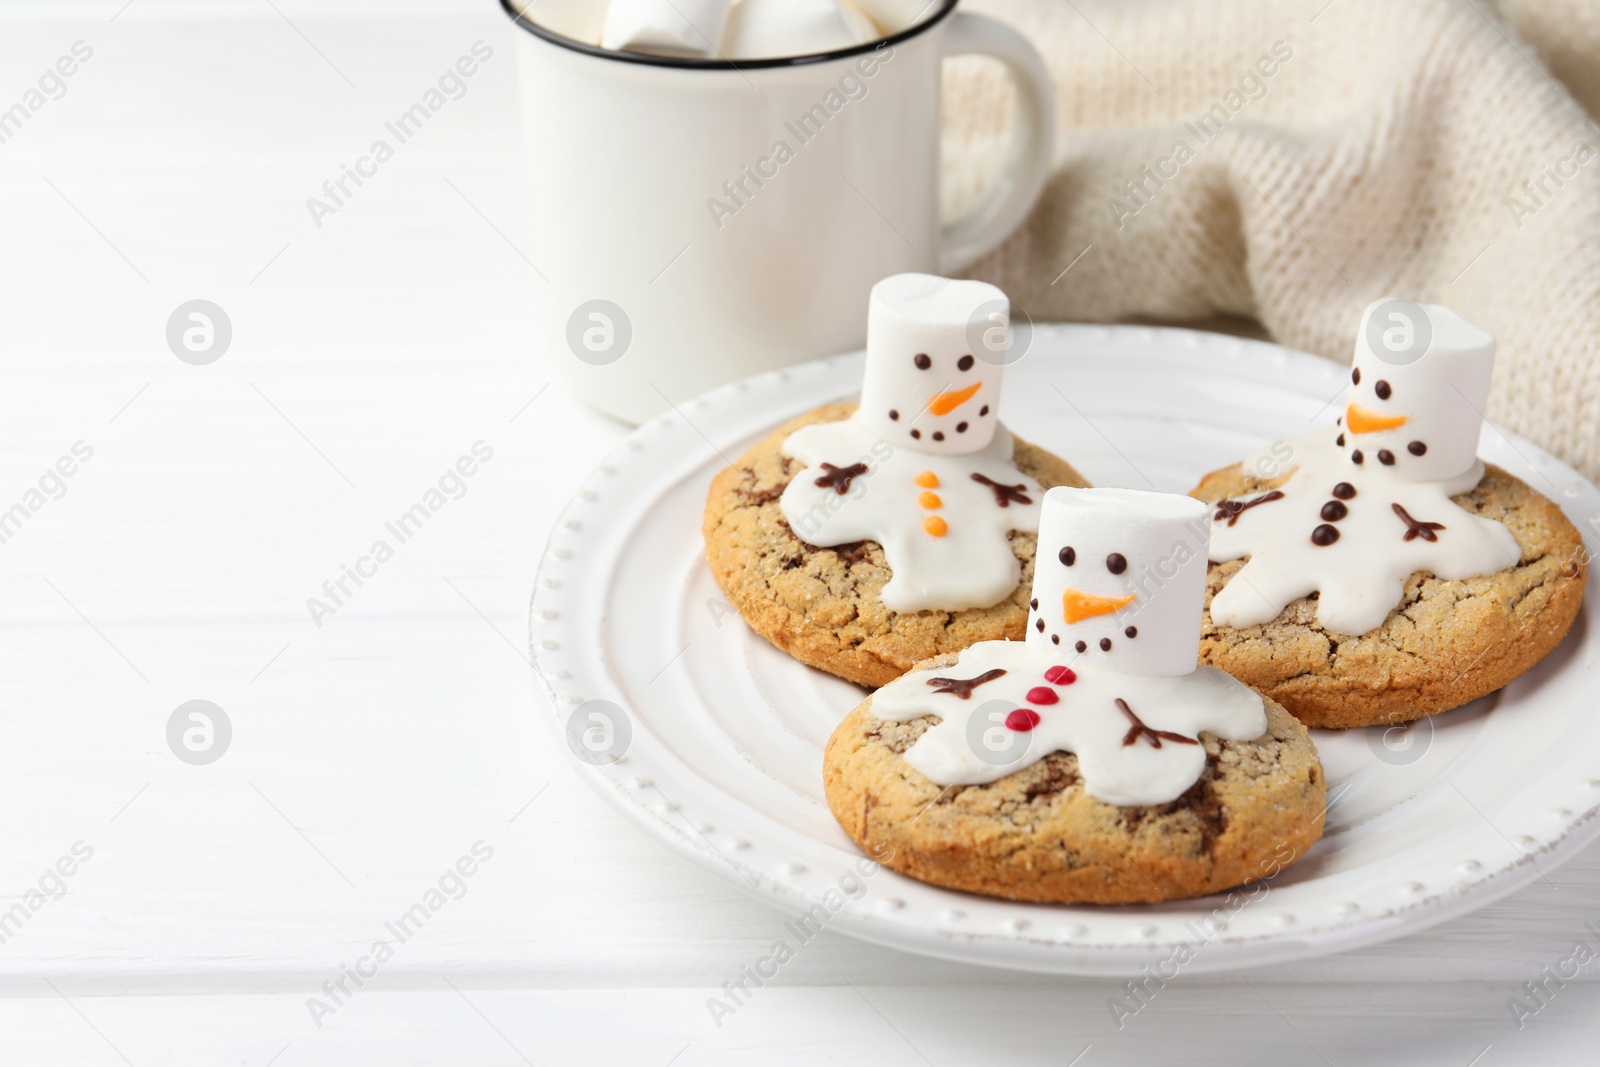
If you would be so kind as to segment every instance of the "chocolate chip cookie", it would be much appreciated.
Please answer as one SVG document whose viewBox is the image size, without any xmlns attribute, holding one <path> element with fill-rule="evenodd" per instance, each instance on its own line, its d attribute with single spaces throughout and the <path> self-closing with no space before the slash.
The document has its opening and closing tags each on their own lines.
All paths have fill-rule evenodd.
<svg viewBox="0 0 1600 1067">
<path fill-rule="evenodd" d="M 1378 628 L 1356 636 L 1329 632 L 1318 625 L 1315 595 L 1292 602 L 1270 622 L 1235 628 L 1215 625 L 1208 610 L 1203 619 L 1201 661 L 1218 667 L 1275 699 L 1309 727 L 1341 728 L 1400 723 L 1449 710 L 1497 690 L 1533 667 L 1562 641 L 1581 607 L 1587 574 L 1587 558 L 1581 536 L 1555 503 L 1503 470 L 1489 465 L 1479 485 L 1450 499 L 1466 511 L 1505 524 L 1522 553 L 1510 569 L 1476 578 L 1444 580 L 1422 570 L 1411 575 L 1400 602 Z M 1252 477 L 1238 465 L 1208 474 L 1190 494 L 1209 503 L 1269 491 L 1286 482 L 1288 475 L 1269 480 Z M 1208 580 L 1208 603 L 1248 560 L 1211 565 Z"/>
<path fill-rule="evenodd" d="M 894 723 L 874 716 L 869 698 L 850 713 L 830 738 L 824 758 L 824 786 L 831 811 L 852 840 L 891 869 L 935 885 L 1021 901 L 1108 904 L 1149 903 L 1203 895 L 1269 877 L 1303 855 L 1322 835 L 1326 801 L 1326 779 L 1307 729 L 1271 699 L 1266 701 L 1267 732 L 1250 741 L 1223 741 L 1202 733 L 1207 765 L 1196 783 L 1170 804 L 1140 807 L 1107 804 L 1085 792 L 1075 754 L 1058 751 L 989 784 L 940 787 L 910 765 L 903 755 L 938 719 L 931 715 Z M 950 666 L 954 655 L 917 665 L 919 669 Z"/>
<path fill-rule="evenodd" d="M 713 479 L 703 525 L 708 563 L 718 585 L 752 629 L 798 660 L 861 685 L 876 687 L 893 680 L 921 660 L 984 640 L 1021 639 L 1027 622 L 1036 535 L 1011 531 L 1010 546 L 1022 568 L 1015 591 L 997 604 L 954 611 L 895 612 L 884 605 L 879 595 L 891 576 L 881 544 L 866 540 L 825 548 L 806 543 L 790 527 L 778 502 L 791 480 L 805 465 L 780 453 L 784 441 L 801 426 L 842 420 L 854 413 L 855 404 L 841 403 L 826 406 L 781 426 Z M 1015 439 L 1014 466 L 1047 489 L 1059 485 L 1088 485 L 1068 463 L 1037 447 Z"/>
</svg>

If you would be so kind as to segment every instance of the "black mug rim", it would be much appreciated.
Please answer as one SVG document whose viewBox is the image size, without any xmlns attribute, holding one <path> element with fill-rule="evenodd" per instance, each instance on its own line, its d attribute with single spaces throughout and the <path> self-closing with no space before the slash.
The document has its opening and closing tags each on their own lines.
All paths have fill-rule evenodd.
<svg viewBox="0 0 1600 1067">
<path fill-rule="evenodd" d="M 797 56 L 768 58 L 737 62 L 724 59 L 702 59 L 652 55 L 599 48 L 556 33 L 535 23 L 512 5 L 514 0 L 500 0 L 501 5 L 514 23 L 543 41 L 582 54 L 618 62 L 682 69 L 734 71 L 804 66 L 868 54 L 884 47 L 892 47 L 920 35 L 941 22 L 955 9 L 960 0 L 942 0 L 940 10 L 921 22 L 888 37 L 834 51 Z"/>
</svg>

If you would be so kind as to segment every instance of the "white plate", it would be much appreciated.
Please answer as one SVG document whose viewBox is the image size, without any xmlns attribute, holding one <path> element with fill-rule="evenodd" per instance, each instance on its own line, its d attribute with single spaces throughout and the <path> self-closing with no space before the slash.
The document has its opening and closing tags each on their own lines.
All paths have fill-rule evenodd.
<svg viewBox="0 0 1600 1067">
<path fill-rule="evenodd" d="M 1405 729 L 1315 733 L 1333 798 L 1323 841 L 1261 891 L 1152 906 L 1055 906 L 1014 903 L 935 888 L 884 870 L 830 898 L 861 858 L 824 804 L 820 768 L 825 739 L 864 691 L 795 662 L 750 632 L 725 604 L 703 561 L 700 523 L 708 483 L 716 471 L 783 420 L 855 393 L 862 368 L 860 354 L 800 366 L 716 390 L 640 428 L 588 479 L 559 522 L 540 567 L 530 623 L 533 656 L 549 700 L 543 714 L 593 786 L 641 827 L 705 868 L 793 913 L 830 899 L 829 928 L 910 952 L 1011 968 L 1075 974 L 1131 974 L 1144 967 L 1209 971 L 1315 956 L 1393 938 L 1471 911 L 1541 877 L 1600 832 L 1600 689 L 1595 632 L 1586 625 L 1594 591 L 1567 641 L 1534 670 L 1498 694 Z M 1234 462 L 1253 447 L 1331 421 L 1348 373 L 1339 365 L 1272 345 L 1180 330 L 1127 327 L 1040 326 L 1027 355 L 1007 372 L 1003 417 L 1018 433 L 1072 461 L 1093 483 L 1186 492 L 1203 472 Z M 1483 455 L 1557 500 L 1592 540 L 1600 528 L 1600 490 L 1526 441 L 1485 427 Z M 610 729 L 590 713 L 609 709 Z"/>
</svg>

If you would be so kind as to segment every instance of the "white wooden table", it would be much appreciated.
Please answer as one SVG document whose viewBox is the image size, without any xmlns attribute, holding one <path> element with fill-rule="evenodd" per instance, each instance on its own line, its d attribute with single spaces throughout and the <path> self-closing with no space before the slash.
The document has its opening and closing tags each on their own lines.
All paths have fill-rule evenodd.
<svg viewBox="0 0 1600 1067">
<path fill-rule="evenodd" d="M 587 791 L 534 717 L 535 692 L 521 647 L 533 566 L 557 508 L 625 428 L 572 405 L 522 338 L 528 292 L 510 28 L 491 0 L 433 4 L 236 0 L 9 0 L 0 10 L 0 109 L 20 100 L 80 40 L 94 53 L 0 145 L 0 514 L 22 502 L 0 546 L 0 762 L 0 1063 L 19 1064 L 680 1063 L 1144 1063 L 1165 1051 L 1187 1062 L 1593 1063 L 1595 970 L 1550 991 L 1520 1031 L 1506 1003 L 1600 927 L 1600 850 L 1474 917 L 1366 952 L 1228 977 L 1179 977 L 1119 1029 L 1108 1006 L 1121 983 L 1008 974 L 918 959 L 823 933 L 733 1017 L 714 1023 L 705 1001 L 778 938 L 785 918 L 664 851 Z M 478 39 L 495 51 L 469 86 L 319 227 L 305 204 Z M 494 456 L 319 627 L 306 606 L 480 440 Z M 492 852 L 362 986 L 326 992 L 477 843 Z M 199 297 L 223 307 L 234 331 L 227 353 L 206 367 L 177 360 L 164 337 L 172 310 Z M 217 762 L 190 766 L 168 749 L 167 722 L 179 704 L 199 698 L 224 708 L 233 738 Z M 68 479 L 40 478 L 81 440 L 93 453 Z"/>
</svg>

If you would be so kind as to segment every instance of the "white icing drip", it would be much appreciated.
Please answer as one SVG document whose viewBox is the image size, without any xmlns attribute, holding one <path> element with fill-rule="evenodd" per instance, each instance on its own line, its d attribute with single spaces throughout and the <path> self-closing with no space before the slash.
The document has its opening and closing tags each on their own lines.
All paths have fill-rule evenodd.
<svg viewBox="0 0 1600 1067">
<path fill-rule="evenodd" d="M 1044 675 L 1050 667 L 1070 665 L 1074 658 L 1021 642 L 980 642 L 963 651 L 954 665 L 909 673 L 876 692 L 870 709 L 880 720 L 905 721 L 929 714 L 940 717 L 904 754 L 908 764 L 941 786 L 986 784 L 1033 764 L 1054 750 L 1076 752 L 1085 790 L 1097 799 L 1119 806 L 1158 805 L 1177 799 L 1196 782 L 1206 766 L 1205 747 L 1165 738 L 1158 749 L 1145 734 L 1124 745 L 1133 722 L 1115 702 L 1120 697 L 1147 727 L 1199 740 L 1202 731 L 1224 740 L 1249 740 L 1262 736 L 1267 727 L 1264 703 L 1256 692 L 1217 669 L 1203 666 L 1179 676 L 1135 676 L 1077 665 L 1075 682 L 1051 684 Z M 938 691 L 928 681 L 935 677 L 971 679 L 995 668 L 1007 673 L 975 687 L 967 699 Z M 1004 724 L 1014 709 L 1030 709 L 1040 717 L 1032 731 L 1015 731 Z M 1049 689 L 1059 697 L 1055 704 L 1029 703 L 1026 694 L 1037 686 Z"/>
<path fill-rule="evenodd" d="M 1468 513 L 1449 499 L 1477 485 L 1485 470 L 1480 460 L 1462 475 L 1438 482 L 1410 481 L 1367 452 L 1359 465 L 1336 442 L 1339 429 L 1322 428 L 1290 441 L 1295 472 L 1280 489 L 1284 497 L 1244 510 L 1230 527 L 1226 518 L 1212 521 L 1209 556 L 1216 563 L 1251 557 L 1211 602 L 1211 616 L 1220 625 L 1240 627 L 1271 621 L 1293 600 L 1318 592 L 1317 620 L 1326 631 L 1359 636 L 1381 626 L 1402 598 L 1405 583 L 1414 572 L 1425 571 L 1447 580 L 1492 574 L 1515 565 L 1522 554 L 1511 532 L 1501 523 Z M 1340 481 L 1355 487 L 1355 497 L 1341 501 L 1349 513 L 1333 522 L 1320 515 Z M 1392 505 L 1398 504 L 1419 522 L 1443 523 L 1433 542 L 1420 535 L 1405 541 L 1408 526 Z M 1340 532 L 1338 541 L 1320 547 L 1311 540 L 1312 531 L 1325 523 Z M 1246 461 L 1247 469 L 1268 469 L 1266 455 Z M 1255 492 L 1238 500 L 1250 500 L 1263 495 Z"/>
<path fill-rule="evenodd" d="M 1012 462 L 1014 443 L 1010 433 L 997 424 L 993 438 L 980 452 L 933 454 L 892 446 L 868 426 L 858 413 L 847 420 L 805 426 L 785 439 L 780 452 L 805 464 L 783 492 L 779 505 L 795 534 L 808 543 L 825 548 L 867 539 L 882 544 L 892 576 L 880 595 L 884 604 L 896 613 L 929 610 L 956 611 L 993 605 L 1014 592 L 1021 578 L 1021 567 L 1009 544 L 1009 531 L 1037 532 L 1043 491 L 1036 481 L 1019 471 Z M 869 469 L 852 480 L 844 496 L 828 485 L 817 486 L 824 460 L 840 469 L 863 462 Z M 1022 486 L 1029 503 L 1012 502 L 1000 508 L 995 490 L 971 478 L 977 473 L 1004 485 Z M 930 516 L 944 520 L 948 529 L 936 537 L 923 527 Z M 939 484 L 929 489 L 916 481 L 922 472 L 933 472 Z M 933 509 L 920 503 L 923 493 L 935 493 L 942 503 Z"/>
</svg>

